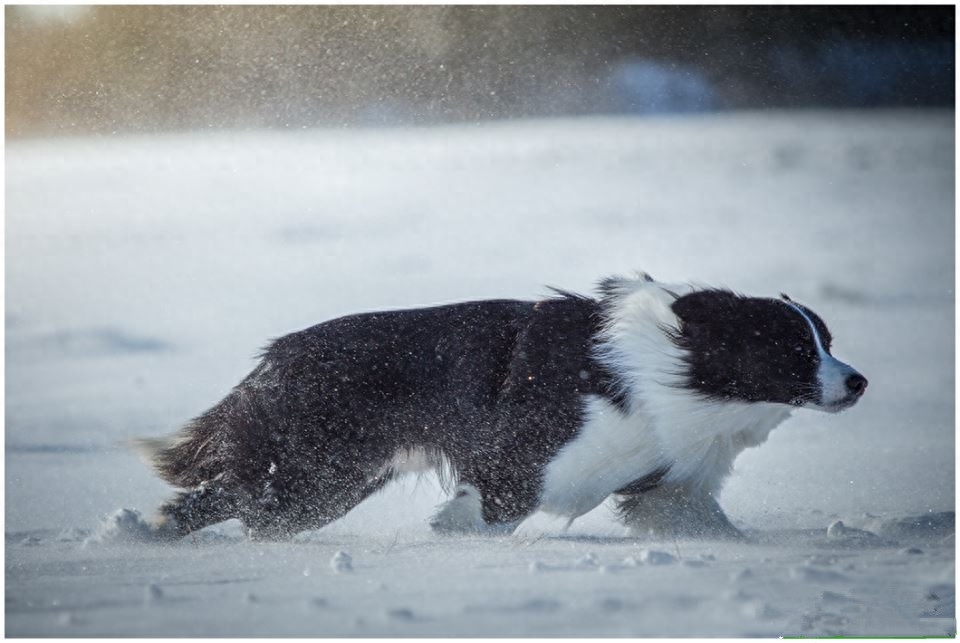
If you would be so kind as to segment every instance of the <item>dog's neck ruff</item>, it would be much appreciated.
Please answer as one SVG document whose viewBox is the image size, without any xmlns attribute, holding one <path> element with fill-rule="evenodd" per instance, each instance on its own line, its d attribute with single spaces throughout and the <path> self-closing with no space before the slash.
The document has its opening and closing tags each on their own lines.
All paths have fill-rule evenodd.
<svg viewBox="0 0 960 643">
<path fill-rule="evenodd" d="M 687 381 L 684 349 L 677 346 L 669 335 L 679 332 L 678 321 L 670 306 L 676 298 L 698 289 L 691 285 L 668 285 L 646 280 L 625 280 L 618 283 L 606 301 L 606 323 L 601 334 L 597 357 L 620 379 L 617 383 L 626 401 L 625 415 L 637 426 L 648 427 L 656 437 L 664 465 L 670 467 L 664 483 L 679 484 L 708 492 L 718 489 L 723 478 L 730 472 L 734 459 L 745 448 L 763 443 L 772 429 L 789 417 L 791 408 L 782 404 L 710 399 L 691 389 Z"/>
</svg>

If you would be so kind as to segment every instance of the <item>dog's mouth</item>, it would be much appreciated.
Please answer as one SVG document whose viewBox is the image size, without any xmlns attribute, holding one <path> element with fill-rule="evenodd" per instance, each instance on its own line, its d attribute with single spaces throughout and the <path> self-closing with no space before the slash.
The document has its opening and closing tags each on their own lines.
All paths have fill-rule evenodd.
<svg viewBox="0 0 960 643">
<path fill-rule="evenodd" d="M 848 393 L 845 397 L 827 402 L 825 402 L 815 398 L 802 396 L 795 399 L 790 403 L 794 406 L 811 408 L 829 413 L 838 413 L 854 406 L 860 399 L 863 395 L 863 390 Z"/>
<path fill-rule="evenodd" d="M 830 413 L 838 413 L 854 406 L 859 400 L 862 394 L 851 394 L 840 400 L 832 402 L 828 404 L 823 404 L 817 405 L 817 408 Z"/>
<path fill-rule="evenodd" d="M 831 413 L 838 413 L 854 406 L 860 399 L 863 395 L 865 389 L 865 385 L 850 391 L 845 397 L 825 403 L 822 402 L 811 405 L 820 410 Z"/>
</svg>

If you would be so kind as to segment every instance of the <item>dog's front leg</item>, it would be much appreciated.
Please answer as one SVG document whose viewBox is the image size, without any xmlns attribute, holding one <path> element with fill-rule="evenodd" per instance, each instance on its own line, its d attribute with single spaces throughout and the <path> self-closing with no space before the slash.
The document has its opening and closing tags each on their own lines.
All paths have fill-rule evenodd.
<svg viewBox="0 0 960 643">
<path fill-rule="evenodd" d="M 683 486 L 665 485 L 642 493 L 628 495 L 618 494 L 614 498 L 621 519 L 634 535 L 660 538 L 741 539 L 745 536 L 730 521 L 717 502 L 712 493 L 704 491 L 692 491 Z"/>
<path fill-rule="evenodd" d="M 575 518 L 567 515 L 557 514 L 542 510 L 537 510 L 522 521 L 512 533 L 513 538 L 524 543 L 532 543 L 550 534 L 562 533 L 567 530 Z"/>
</svg>

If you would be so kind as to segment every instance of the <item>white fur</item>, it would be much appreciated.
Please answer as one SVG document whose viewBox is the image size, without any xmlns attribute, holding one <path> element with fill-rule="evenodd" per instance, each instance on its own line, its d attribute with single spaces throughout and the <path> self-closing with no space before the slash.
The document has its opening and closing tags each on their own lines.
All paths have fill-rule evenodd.
<svg viewBox="0 0 960 643">
<path fill-rule="evenodd" d="M 576 439 L 565 445 L 546 468 L 539 507 L 542 511 L 574 517 L 584 514 L 598 505 L 614 491 L 628 484 L 645 473 L 656 470 L 664 462 L 658 440 L 650 423 L 641 418 L 626 416 L 609 403 L 599 397 L 590 397 L 587 403 L 585 413 L 586 420 Z"/>
<path fill-rule="evenodd" d="M 681 349 L 675 346 L 664 330 L 677 329 L 678 320 L 670 308 L 675 296 L 694 290 L 692 286 L 670 286 L 643 279 L 621 281 L 617 286 L 617 304 L 602 335 L 598 355 L 621 379 L 619 384 L 627 398 L 627 413 L 598 398 L 587 398 L 584 424 L 577 437 L 566 445 L 546 467 L 539 511 L 575 518 L 589 511 L 617 490 L 667 464 L 670 468 L 662 482 L 692 499 L 690 506 L 716 507 L 712 499 L 742 449 L 764 443 L 770 431 L 789 416 L 790 408 L 780 404 L 710 401 L 690 392 L 682 383 Z"/>
<path fill-rule="evenodd" d="M 575 517 L 542 510 L 536 510 L 520 522 L 512 533 L 512 537 L 522 543 L 530 544 L 538 540 L 547 534 L 566 531 L 572 523 Z"/>
<path fill-rule="evenodd" d="M 827 354 L 821 361 L 818 371 L 818 379 L 821 385 L 822 397 L 822 404 L 811 404 L 810 406 L 823 410 L 835 412 L 847 407 L 843 403 L 844 399 L 849 399 L 849 390 L 846 384 L 847 379 L 855 372 L 853 368 Z"/>
<path fill-rule="evenodd" d="M 428 451 L 422 448 L 400 448 L 393 454 L 391 458 L 375 469 L 371 470 L 369 478 L 371 481 L 382 476 L 391 474 L 398 475 L 413 473 L 420 475 L 431 471 L 435 472 L 443 489 L 449 491 L 454 485 L 458 477 L 457 473 L 452 463 L 446 455 L 442 453 Z"/>
<path fill-rule="evenodd" d="M 480 491 L 471 484 L 462 483 L 457 485 L 451 499 L 438 507 L 431 519 L 429 524 L 434 531 L 441 534 L 485 534 L 489 535 L 510 533 L 518 523 L 515 521 L 502 524 L 490 525 L 485 522 L 482 516 L 482 501 Z"/>
<path fill-rule="evenodd" d="M 378 472 L 380 474 L 385 473 L 388 469 L 398 473 L 421 473 L 433 470 L 438 464 L 435 459 L 422 448 L 401 448 L 396 451 L 391 458 L 382 466 Z"/>
<path fill-rule="evenodd" d="M 440 506 L 429 522 L 431 526 L 435 531 L 442 533 L 469 533 L 482 531 L 486 526 L 482 516 L 482 503 L 480 493 L 474 486 L 467 484 L 460 484 L 455 489 L 452 499 Z"/>
</svg>

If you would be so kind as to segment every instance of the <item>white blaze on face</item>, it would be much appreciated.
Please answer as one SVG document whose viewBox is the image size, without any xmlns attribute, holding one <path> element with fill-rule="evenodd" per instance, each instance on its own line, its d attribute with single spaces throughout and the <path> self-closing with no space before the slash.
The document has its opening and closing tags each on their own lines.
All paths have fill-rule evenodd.
<svg viewBox="0 0 960 643">
<path fill-rule="evenodd" d="M 852 404 L 855 399 L 851 399 L 849 390 L 846 383 L 850 376 L 856 374 L 856 370 L 830 355 L 825 349 L 815 325 L 809 317 L 800 307 L 789 301 L 784 302 L 793 309 L 806 321 L 812 333 L 813 339 L 820 363 L 817 375 L 821 396 L 821 403 L 810 405 L 821 410 L 836 412 L 843 409 Z"/>
</svg>

